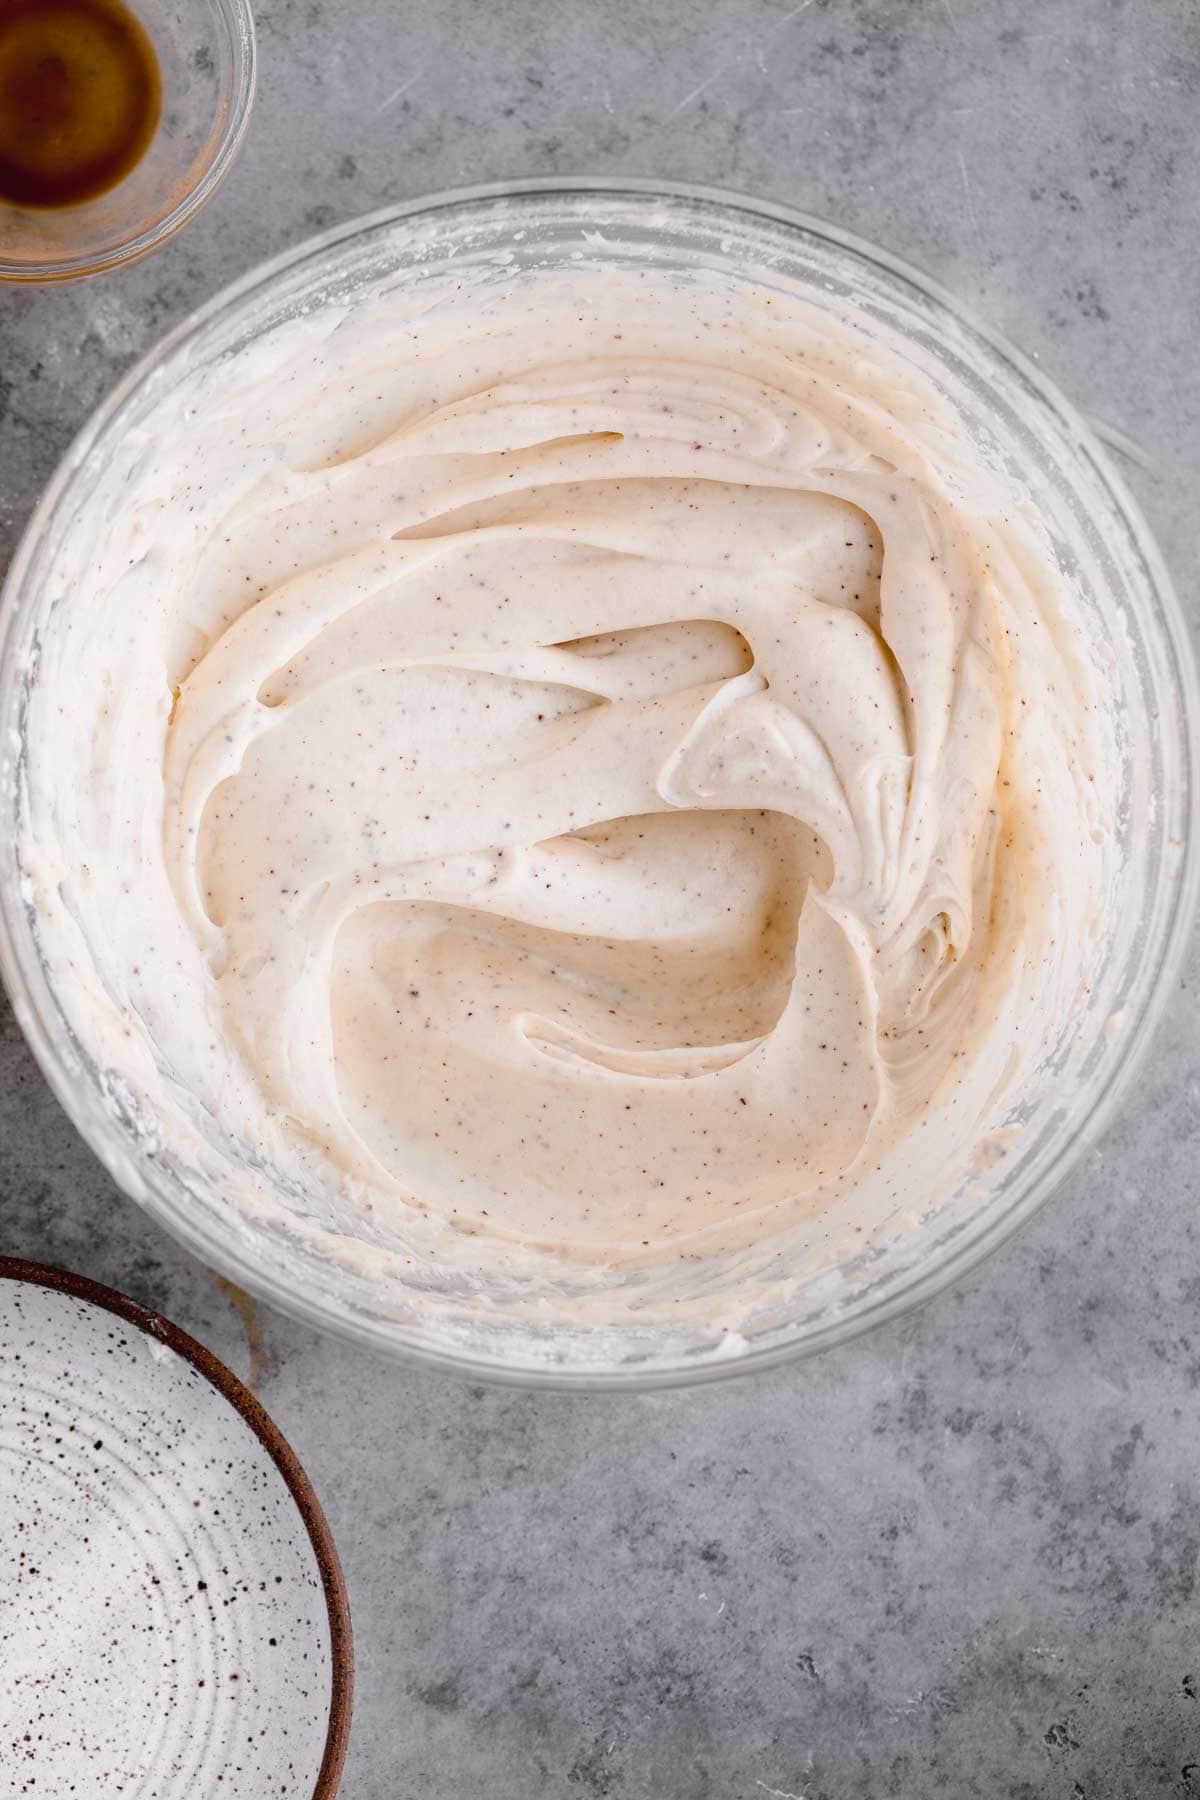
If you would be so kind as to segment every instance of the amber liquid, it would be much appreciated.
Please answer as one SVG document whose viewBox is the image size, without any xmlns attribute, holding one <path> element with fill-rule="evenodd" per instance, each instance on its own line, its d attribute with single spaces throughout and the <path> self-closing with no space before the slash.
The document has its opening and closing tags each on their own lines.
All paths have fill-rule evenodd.
<svg viewBox="0 0 1200 1800">
<path fill-rule="evenodd" d="M 0 198 L 23 206 L 62 207 L 90 200 L 120 182 L 144 155 L 157 127 L 161 109 L 161 81 L 158 61 L 145 30 L 119 0 L 0 0 Z"/>
</svg>

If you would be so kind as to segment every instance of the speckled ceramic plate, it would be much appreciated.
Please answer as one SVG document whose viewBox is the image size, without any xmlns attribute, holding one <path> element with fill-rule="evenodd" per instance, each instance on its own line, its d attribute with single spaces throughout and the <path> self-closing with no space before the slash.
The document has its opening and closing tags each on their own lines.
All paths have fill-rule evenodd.
<svg viewBox="0 0 1200 1800">
<path fill-rule="evenodd" d="M 61 1271 L 0 1258 L 0 1794 L 46 1800 L 115 1795 L 130 1800 L 328 1800 L 338 1787 L 347 1742 L 352 1686 L 351 1638 L 344 1585 L 328 1527 L 297 1459 L 252 1395 L 217 1359 L 177 1328 L 117 1293 Z"/>
</svg>

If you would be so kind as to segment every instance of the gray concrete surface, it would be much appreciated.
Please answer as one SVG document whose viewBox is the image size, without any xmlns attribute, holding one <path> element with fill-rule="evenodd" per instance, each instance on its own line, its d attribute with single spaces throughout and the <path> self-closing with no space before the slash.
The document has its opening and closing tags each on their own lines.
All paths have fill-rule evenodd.
<svg viewBox="0 0 1200 1800">
<path fill-rule="evenodd" d="M 1019 1240 L 926 1310 L 818 1362 L 714 1389 L 637 1399 L 545 1397 L 485 1389 L 381 1365 L 232 1296 L 123 1200 L 61 1116 L 10 1021 L 0 1044 L 0 1246 L 97 1274 L 170 1313 L 251 1378 L 312 1472 L 341 1547 L 355 1613 L 360 1679 L 346 1800 L 968 1800 L 1125 1800 L 1200 1795 L 1200 1177 L 1200 1052 L 1194 957 L 1123 1120 Z M 1200 8 L 1186 0 L 717 0 L 495 0 L 269 0 L 259 8 L 262 72 L 256 117 L 243 159 L 205 218 L 150 265 L 84 291 L 0 293 L 0 532 L 10 546 L 67 439 L 126 364 L 196 302 L 258 259 L 331 222 L 428 189 L 510 174 L 654 173 L 736 186 L 821 212 L 917 261 L 1011 334 L 1093 414 L 1142 448 L 1127 470 L 1194 608 L 1200 456 Z"/>
</svg>

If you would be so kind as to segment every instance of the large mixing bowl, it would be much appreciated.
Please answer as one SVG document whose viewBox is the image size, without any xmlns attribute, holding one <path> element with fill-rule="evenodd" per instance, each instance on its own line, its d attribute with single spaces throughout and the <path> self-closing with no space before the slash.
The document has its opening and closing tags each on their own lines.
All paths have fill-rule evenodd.
<svg viewBox="0 0 1200 1800">
<path fill-rule="evenodd" d="M 68 452 L 30 525 L 9 576 L 0 619 L 0 961 L 19 1021 L 64 1108 L 124 1189 L 208 1263 L 303 1318 L 384 1350 L 469 1373 L 537 1383 L 637 1387 L 730 1374 L 839 1342 L 923 1299 L 973 1265 L 1032 1213 L 1109 1122 L 1162 1006 L 1194 907 L 1197 871 L 1196 676 L 1180 611 L 1144 522 L 1078 414 L 1032 366 L 912 269 L 824 224 L 779 207 L 690 188 L 580 181 L 463 191 L 387 211 L 324 235 L 266 265 L 210 302 L 128 374 Z M 199 1173 L 80 1021 L 86 1017 L 51 971 L 20 848 L 35 838 L 40 749 L 30 702 L 42 652 L 54 635 L 70 545 L 88 505 L 120 503 L 103 486 L 132 436 L 179 383 L 298 316 L 426 278 L 448 263 L 488 263 L 505 272 L 606 263 L 668 271 L 709 269 L 836 309 L 850 301 L 905 342 L 909 354 L 958 411 L 983 458 L 1035 495 L 1048 542 L 1096 639 L 1111 644 L 1113 681 L 1119 684 L 1121 891 L 1107 921 L 1088 1000 L 1006 1119 L 1008 1154 L 981 1161 L 948 1197 L 910 1196 L 905 1216 L 861 1253 L 818 1270 L 743 1322 L 735 1345 L 713 1325 L 631 1324 L 629 1315 L 583 1330 L 506 1312 L 491 1295 L 461 1296 L 454 1317 L 384 1259 L 355 1255 L 352 1218 L 315 1223 L 282 1205 L 251 1216 L 228 1184 Z"/>
</svg>

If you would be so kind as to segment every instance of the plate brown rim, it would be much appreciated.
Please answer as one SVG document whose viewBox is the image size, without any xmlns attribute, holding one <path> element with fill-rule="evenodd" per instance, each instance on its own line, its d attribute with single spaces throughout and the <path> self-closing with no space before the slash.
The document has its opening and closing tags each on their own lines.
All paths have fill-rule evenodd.
<svg viewBox="0 0 1200 1800">
<path fill-rule="evenodd" d="M 348 1746 L 354 1691 L 354 1653 L 349 1603 L 344 1577 L 329 1525 L 310 1481 L 291 1446 L 256 1397 L 226 1365 L 196 1339 L 168 1319 L 114 1289 L 63 1268 L 14 1257 L 0 1256 L 0 1279 L 26 1283 L 69 1294 L 119 1316 L 151 1338 L 165 1344 L 196 1367 L 215 1389 L 232 1405 L 269 1454 L 292 1497 L 306 1529 L 319 1570 L 328 1613 L 331 1654 L 330 1714 L 324 1752 L 310 1800 L 334 1800 L 341 1782 Z"/>
</svg>

